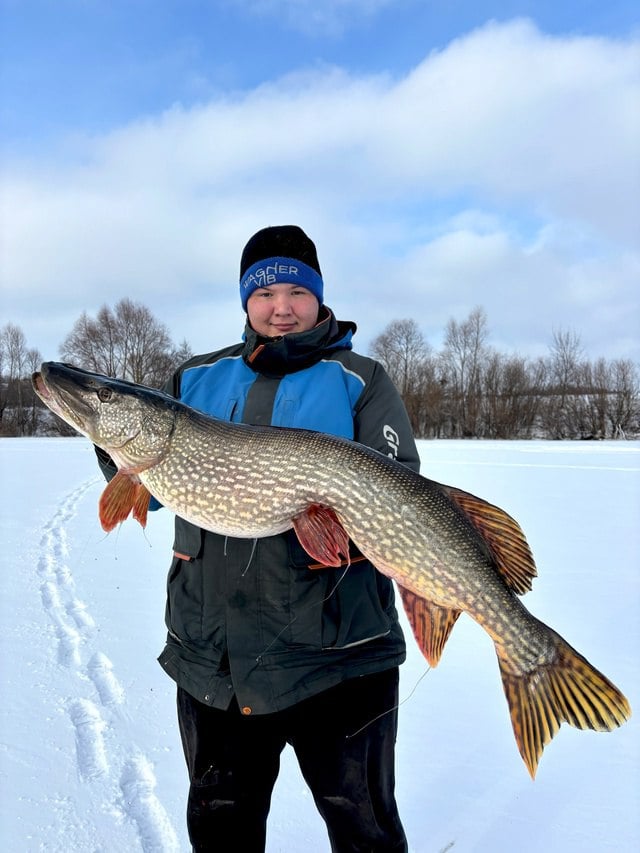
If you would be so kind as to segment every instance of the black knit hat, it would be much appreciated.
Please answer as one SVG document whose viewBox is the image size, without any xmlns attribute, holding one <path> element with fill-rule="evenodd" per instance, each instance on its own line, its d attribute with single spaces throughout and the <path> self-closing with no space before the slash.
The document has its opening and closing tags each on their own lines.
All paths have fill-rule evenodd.
<svg viewBox="0 0 640 853">
<path fill-rule="evenodd" d="M 300 284 L 310 290 L 322 305 L 323 299 L 323 280 L 315 245 L 300 227 L 293 225 L 267 227 L 259 231 L 250 238 L 242 253 L 240 267 L 240 293 L 243 307 L 246 311 L 246 303 L 249 297 L 257 288 L 280 283 Z"/>
</svg>

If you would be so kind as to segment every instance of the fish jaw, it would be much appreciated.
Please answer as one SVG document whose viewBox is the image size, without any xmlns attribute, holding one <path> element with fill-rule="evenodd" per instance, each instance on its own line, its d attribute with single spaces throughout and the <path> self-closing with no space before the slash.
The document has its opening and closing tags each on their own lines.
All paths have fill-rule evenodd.
<svg viewBox="0 0 640 853">
<path fill-rule="evenodd" d="M 137 473 L 154 465 L 167 454 L 175 423 L 175 414 L 170 398 L 153 389 L 89 372 L 70 365 L 47 361 L 31 378 L 34 391 L 48 408 L 112 456 L 118 468 Z"/>
<path fill-rule="evenodd" d="M 85 399 L 78 395 L 70 395 L 65 386 L 56 382 L 55 377 L 50 379 L 51 385 L 47 380 L 51 375 L 49 364 L 43 363 L 40 371 L 32 373 L 32 386 L 36 394 L 49 409 L 71 426 L 86 436 L 91 437 L 95 415 L 95 408 L 89 405 Z"/>
</svg>

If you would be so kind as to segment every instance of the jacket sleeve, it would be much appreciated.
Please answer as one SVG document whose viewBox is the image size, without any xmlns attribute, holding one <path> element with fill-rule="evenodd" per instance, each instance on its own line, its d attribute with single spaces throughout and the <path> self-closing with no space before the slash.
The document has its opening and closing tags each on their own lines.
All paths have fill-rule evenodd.
<svg viewBox="0 0 640 853">
<path fill-rule="evenodd" d="M 396 460 L 418 472 L 420 468 L 420 459 L 407 412 L 399 393 L 381 364 L 375 361 L 371 377 L 358 401 L 354 420 L 355 440 Z"/>
<path fill-rule="evenodd" d="M 99 466 L 106 480 L 109 481 L 114 477 L 117 472 L 117 468 L 111 456 L 103 449 L 94 444 L 94 449 L 96 454 Z"/>
</svg>

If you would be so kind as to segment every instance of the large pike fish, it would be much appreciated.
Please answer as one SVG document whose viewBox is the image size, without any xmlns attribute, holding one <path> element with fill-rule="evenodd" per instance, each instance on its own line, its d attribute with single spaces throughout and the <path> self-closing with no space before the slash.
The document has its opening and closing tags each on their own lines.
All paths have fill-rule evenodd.
<svg viewBox="0 0 640 853">
<path fill-rule="evenodd" d="M 431 481 L 386 457 L 354 442 L 311 431 L 232 424 L 211 418 L 158 391 L 48 361 L 33 376 L 34 390 L 49 408 L 111 455 L 119 470 L 100 498 L 99 512 L 103 527 L 108 531 L 131 514 L 144 525 L 150 494 L 187 521 L 220 534 L 245 538 L 266 537 L 293 528 L 306 551 L 323 566 L 338 566 L 348 560 L 350 538 L 379 571 L 396 581 L 416 639 L 429 663 L 435 667 L 455 621 L 463 610 L 485 629 L 494 643 L 518 749 L 533 778 L 542 752 L 564 721 L 580 729 L 610 730 L 622 724 L 631 714 L 629 703 L 619 690 L 553 630 L 532 616 L 517 596 L 529 590 L 536 571 L 530 550 L 518 524 L 504 511 L 466 492 Z"/>
</svg>

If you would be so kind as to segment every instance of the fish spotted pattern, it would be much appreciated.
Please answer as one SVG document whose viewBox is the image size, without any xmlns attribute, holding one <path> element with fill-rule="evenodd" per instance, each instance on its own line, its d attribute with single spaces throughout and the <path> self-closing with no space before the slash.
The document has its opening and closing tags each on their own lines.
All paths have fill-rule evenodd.
<svg viewBox="0 0 640 853">
<path fill-rule="evenodd" d="M 223 535 L 250 538 L 270 536 L 293 527 L 303 547 L 321 565 L 348 565 L 350 539 L 381 573 L 395 579 L 418 644 L 431 665 L 437 665 L 447 638 L 461 612 L 467 612 L 493 639 L 518 749 L 533 778 L 544 748 L 565 721 L 579 729 L 610 730 L 622 724 L 632 713 L 624 694 L 558 634 L 533 616 L 518 598 L 530 588 L 537 569 L 520 525 L 502 510 L 464 491 L 429 480 L 375 451 L 341 438 L 304 430 L 231 424 L 206 416 L 157 391 L 49 361 L 33 377 L 33 387 L 47 406 L 112 456 L 119 471 L 101 495 L 99 513 L 104 528 L 108 531 L 131 514 L 144 525 L 150 495 L 190 522 Z"/>
</svg>

